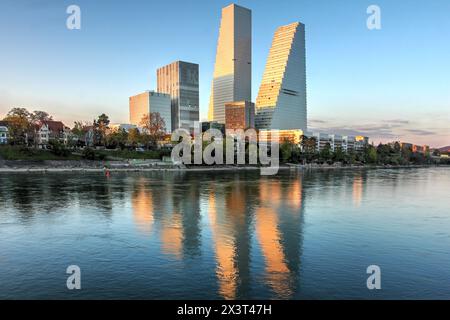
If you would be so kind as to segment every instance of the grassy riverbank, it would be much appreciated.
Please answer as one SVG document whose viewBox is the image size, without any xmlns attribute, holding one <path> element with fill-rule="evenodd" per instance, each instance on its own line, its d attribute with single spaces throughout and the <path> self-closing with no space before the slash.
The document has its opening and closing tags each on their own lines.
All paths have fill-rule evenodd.
<svg viewBox="0 0 450 320">
<path fill-rule="evenodd" d="M 46 150 L 34 148 L 30 148 L 23 146 L 14 146 L 4 145 L 0 147 L 0 160 L 15 160 L 26 161 L 67 160 L 98 160 L 102 161 L 113 160 L 136 159 L 142 160 L 151 159 L 162 159 L 162 156 L 169 154 L 168 152 L 159 150 L 133 151 L 135 150 L 98 150 L 90 149 L 85 151 L 81 150 L 76 150 L 74 151 L 67 149 L 63 152 L 59 153 L 52 150 Z"/>
<path fill-rule="evenodd" d="M 0 159 L 7 160 L 17 160 L 34 161 L 57 160 L 80 160 L 82 156 L 74 154 L 62 155 L 58 155 L 53 152 L 49 150 L 45 150 L 39 149 L 29 148 L 18 146 L 0 146 Z"/>
</svg>

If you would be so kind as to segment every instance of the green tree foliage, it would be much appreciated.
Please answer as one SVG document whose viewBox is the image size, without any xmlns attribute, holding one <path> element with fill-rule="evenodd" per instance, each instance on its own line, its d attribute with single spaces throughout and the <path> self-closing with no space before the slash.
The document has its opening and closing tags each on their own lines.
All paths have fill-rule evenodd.
<svg viewBox="0 0 450 320">
<path fill-rule="evenodd" d="M 331 147 L 329 143 L 327 143 L 322 149 L 319 154 L 319 160 L 324 161 L 322 162 L 327 162 L 331 160 L 332 156 Z"/>
<path fill-rule="evenodd" d="M 292 143 L 285 141 L 280 145 L 280 149 L 281 157 L 283 162 L 287 162 L 290 160 L 291 160 L 293 145 L 292 147 Z"/>
<path fill-rule="evenodd" d="M 368 145 L 365 149 L 365 162 L 369 164 L 377 164 L 378 158 L 377 149 L 375 149 L 375 147 L 371 145 Z"/>
<path fill-rule="evenodd" d="M 100 152 L 96 152 L 94 149 L 87 147 L 83 150 L 82 154 L 82 158 L 88 160 L 104 160 L 106 159 L 106 155 Z"/>
<path fill-rule="evenodd" d="M 128 134 L 124 129 L 120 129 L 107 135 L 106 140 L 106 147 L 110 149 L 114 149 L 119 148 L 123 150 L 125 147 L 127 143 L 128 139 Z"/>
<path fill-rule="evenodd" d="M 84 159 L 91 160 L 95 160 L 95 151 L 91 148 L 87 147 L 83 149 L 82 156 Z"/>
<path fill-rule="evenodd" d="M 6 117 L 2 120 L 8 123 L 8 127 L 10 139 L 11 144 L 22 145 L 28 145 L 31 141 L 31 144 L 36 143 L 35 131 L 36 127 L 40 122 L 45 121 L 52 120 L 52 118 L 47 112 L 43 111 L 38 111 L 30 112 L 25 108 L 18 107 L 14 107 L 8 112 Z"/>
<path fill-rule="evenodd" d="M 48 114 L 47 112 L 43 111 L 35 111 L 30 115 L 31 117 L 31 121 L 35 123 L 41 122 L 44 121 L 49 121 L 53 120 L 53 117 Z"/>
<path fill-rule="evenodd" d="M 133 148 L 137 147 L 140 142 L 141 144 L 141 135 L 139 130 L 135 128 L 133 128 L 129 130 L 127 137 L 127 144 L 133 147 Z"/>
<path fill-rule="evenodd" d="M 106 146 L 106 134 L 108 127 L 110 123 L 109 117 L 105 114 L 104 113 L 99 116 L 97 120 L 94 120 L 93 124 L 94 130 L 94 143 L 95 145 L 99 145 Z"/>
<path fill-rule="evenodd" d="M 332 156 L 332 160 L 335 162 L 339 162 L 343 163 L 346 162 L 346 155 L 342 149 L 338 147 L 333 153 Z"/>
<path fill-rule="evenodd" d="M 70 150 L 66 148 L 66 146 L 62 143 L 56 140 L 50 140 L 49 143 L 50 147 L 52 151 L 56 156 L 67 157 L 71 154 Z"/>
</svg>

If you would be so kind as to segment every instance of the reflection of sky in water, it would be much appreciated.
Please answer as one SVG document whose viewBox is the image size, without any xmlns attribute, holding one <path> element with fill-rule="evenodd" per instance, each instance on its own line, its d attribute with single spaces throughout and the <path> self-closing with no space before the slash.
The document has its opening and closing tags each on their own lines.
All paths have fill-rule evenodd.
<svg viewBox="0 0 450 320">
<path fill-rule="evenodd" d="M 0 175 L 0 284 L 0 298 L 113 298 L 273 298 L 278 299 L 325 298 L 450 298 L 450 286 L 446 285 L 450 275 L 450 221 L 447 191 L 450 186 L 450 172 L 442 168 L 409 170 L 333 171 L 301 173 L 283 172 L 276 176 L 262 177 L 256 172 L 232 173 L 159 173 L 113 174 L 109 180 L 98 174 L 16 174 Z M 70 263 L 81 266 L 83 290 L 76 292 L 65 290 L 65 269 Z M 376 292 L 367 290 L 365 268 L 371 264 L 378 264 L 382 270 L 383 290 Z"/>
</svg>

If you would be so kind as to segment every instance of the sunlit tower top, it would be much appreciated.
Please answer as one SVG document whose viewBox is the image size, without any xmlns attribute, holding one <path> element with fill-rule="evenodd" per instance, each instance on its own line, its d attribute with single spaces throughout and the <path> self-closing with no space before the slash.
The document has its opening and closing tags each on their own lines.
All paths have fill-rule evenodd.
<svg viewBox="0 0 450 320">
<path fill-rule="evenodd" d="M 213 120 L 221 123 L 225 123 L 225 103 L 236 101 L 251 101 L 251 10 L 242 7 L 235 4 L 232 4 L 222 9 L 222 13 L 219 34 L 213 78 L 208 115 L 208 120 Z"/>
</svg>

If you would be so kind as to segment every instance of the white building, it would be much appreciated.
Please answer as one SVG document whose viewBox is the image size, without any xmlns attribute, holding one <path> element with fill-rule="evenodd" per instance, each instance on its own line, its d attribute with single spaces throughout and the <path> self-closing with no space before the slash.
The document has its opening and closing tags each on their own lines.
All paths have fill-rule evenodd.
<svg viewBox="0 0 450 320">
<path fill-rule="evenodd" d="M 8 128 L 5 126 L 0 126 L 0 144 L 6 144 L 8 141 Z"/>
<path fill-rule="evenodd" d="M 333 152 L 339 149 L 343 150 L 342 149 L 343 141 L 343 137 L 340 135 L 334 134 L 330 134 L 329 137 L 329 141 L 331 149 Z"/>
<path fill-rule="evenodd" d="M 47 145 L 51 140 L 55 140 L 64 144 L 68 144 L 69 139 L 71 133 L 70 128 L 66 127 L 61 121 L 56 121 L 50 120 L 52 121 L 43 121 L 37 125 L 36 130 L 37 145 L 43 146 Z"/>
<path fill-rule="evenodd" d="M 342 150 L 347 153 L 355 151 L 355 146 L 356 138 L 352 136 L 343 136 L 342 139 Z"/>
<path fill-rule="evenodd" d="M 360 136 L 343 136 L 336 134 L 330 134 L 318 132 L 305 134 L 309 137 L 314 137 L 316 140 L 316 151 L 320 152 L 320 151 L 324 149 L 326 145 L 329 145 L 332 152 L 334 152 L 340 148 L 344 152 L 361 152 L 368 145 L 369 139 L 368 137 Z"/>
<path fill-rule="evenodd" d="M 251 101 L 251 35 L 252 31 L 251 22 L 251 10 L 239 6 L 234 3 L 222 9 L 222 14 L 214 70 L 209 107 L 208 116 L 208 121 L 216 121 L 220 123 L 225 123 L 225 103 L 235 101 Z"/>
<path fill-rule="evenodd" d="M 261 84 L 256 101 L 256 109 L 255 124 L 258 129 L 276 129 L 283 130 L 300 129 L 307 132 L 306 78 L 305 45 L 305 26 L 298 22 L 279 27 L 275 33 L 269 53 Z"/>
<path fill-rule="evenodd" d="M 357 152 L 361 152 L 368 146 L 369 142 L 369 137 L 361 136 L 356 136 L 355 139 L 355 151 Z"/>
<path fill-rule="evenodd" d="M 171 118 L 171 98 L 169 94 L 167 94 L 151 91 L 146 91 L 146 92 L 133 96 L 129 98 L 130 118 L 130 123 L 137 126 L 141 126 L 141 122 L 143 117 L 151 113 L 159 113 L 161 117 L 165 123 L 166 133 L 172 133 Z"/>
<path fill-rule="evenodd" d="M 316 151 L 320 152 L 320 151 L 324 149 L 327 144 L 331 147 L 330 142 L 330 135 L 326 133 L 315 132 L 315 133 L 310 134 L 310 136 L 315 138 L 316 140 Z"/>
<path fill-rule="evenodd" d="M 137 127 L 136 125 L 130 124 L 109 124 L 109 128 L 112 132 L 116 132 L 122 130 L 126 130 L 124 131 L 129 132 L 130 129 L 136 129 Z"/>
</svg>

